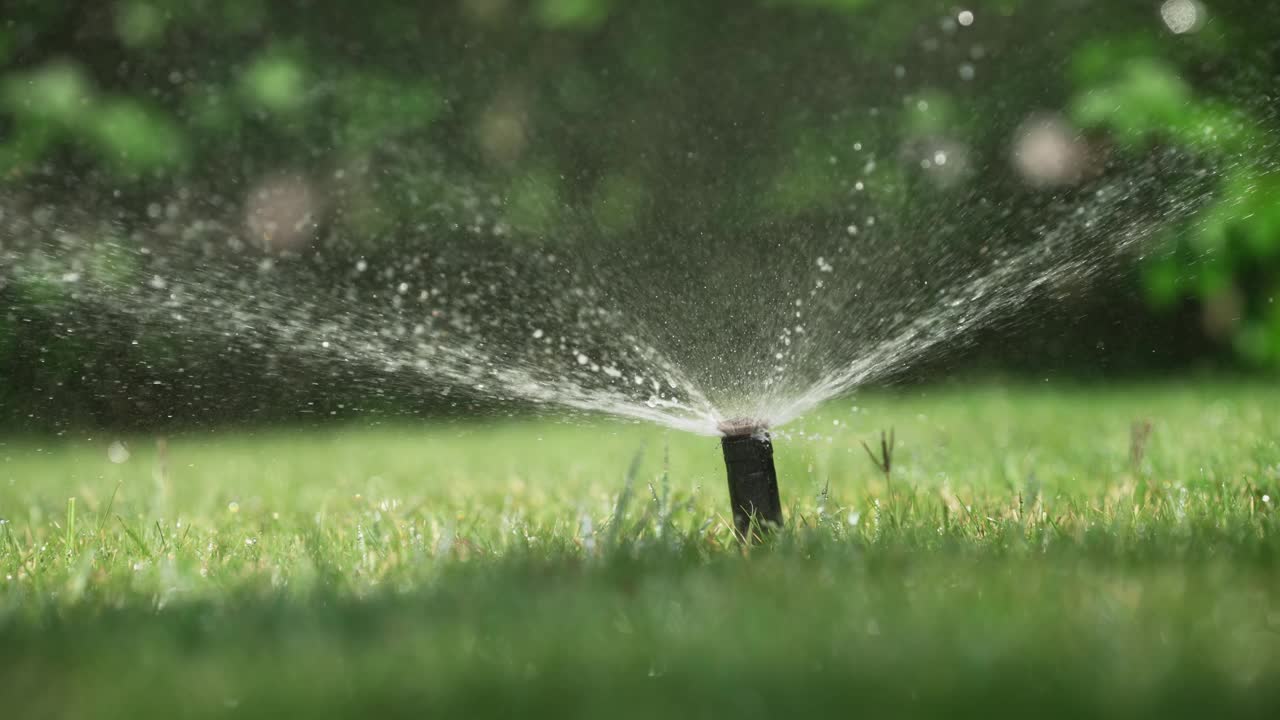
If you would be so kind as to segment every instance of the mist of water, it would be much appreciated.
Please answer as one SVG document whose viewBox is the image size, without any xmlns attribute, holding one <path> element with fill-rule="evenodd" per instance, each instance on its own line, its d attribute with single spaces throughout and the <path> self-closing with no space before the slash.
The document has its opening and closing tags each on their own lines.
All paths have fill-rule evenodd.
<svg viewBox="0 0 1280 720">
<path fill-rule="evenodd" d="M 337 382 L 392 386 L 396 392 L 450 394 L 466 402 L 508 401 L 624 417 L 710 435 L 725 418 L 746 416 L 777 428 L 829 399 L 900 371 L 922 358 L 957 350 L 979 328 L 1014 319 L 1030 299 L 1130 262 L 1169 221 L 1189 216 L 1206 196 L 1187 187 L 1171 193 L 1163 160 L 1151 157 L 1140 171 L 1103 180 L 1032 227 L 1019 230 L 1023 243 L 993 242 L 990 257 L 963 262 L 888 225 L 794 238 L 790 246 L 756 249 L 763 263 L 711 262 L 697 284 L 669 281 L 661 266 L 617 282 L 627 263 L 608 268 L 592 253 L 573 261 L 538 251 L 503 248 L 494 256 L 476 238 L 450 256 L 399 251 L 378 262 L 350 258 L 346 281 L 335 283 L 297 258 L 225 256 L 206 247 L 226 242 L 211 239 L 167 248 L 88 240 L 56 221 L 49 240 L 8 259 L 12 278 L 55 278 L 54 291 L 77 303 L 134 319 L 139 325 L 206 352 L 223 352 L 231 339 L 263 355 L 303 360 Z M 146 266 L 143 283 L 120 283 L 117 265 Z M 10 225 L 8 234 L 32 233 Z"/>
</svg>

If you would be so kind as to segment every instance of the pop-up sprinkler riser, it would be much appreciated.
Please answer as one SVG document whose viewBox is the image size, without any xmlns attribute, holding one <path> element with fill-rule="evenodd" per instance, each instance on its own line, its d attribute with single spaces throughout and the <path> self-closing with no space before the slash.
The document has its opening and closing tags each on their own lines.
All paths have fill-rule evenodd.
<svg viewBox="0 0 1280 720">
<path fill-rule="evenodd" d="M 755 539 L 772 528 L 782 526 L 783 519 L 771 441 L 766 424 L 750 419 L 736 419 L 723 422 L 718 426 L 722 434 L 722 445 L 727 471 L 730 498 L 736 534 L 740 541 Z"/>
</svg>

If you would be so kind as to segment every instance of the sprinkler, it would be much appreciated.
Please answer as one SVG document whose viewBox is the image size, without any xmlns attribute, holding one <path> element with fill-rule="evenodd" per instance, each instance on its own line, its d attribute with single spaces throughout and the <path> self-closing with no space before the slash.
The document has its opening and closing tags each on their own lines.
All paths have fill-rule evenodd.
<svg viewBox="0 0 1280 720">
<path fill-rule="evenodd" d="M 740 542 L 758 539 L 774 527 L 781 527 L 783 520 L 771 441 L 766 424 L 748 417 L 723 422 L 718 426 L 722 434 L 722 445 L 727 471 L 730 497 L 736 534 Z"/>
</svg>

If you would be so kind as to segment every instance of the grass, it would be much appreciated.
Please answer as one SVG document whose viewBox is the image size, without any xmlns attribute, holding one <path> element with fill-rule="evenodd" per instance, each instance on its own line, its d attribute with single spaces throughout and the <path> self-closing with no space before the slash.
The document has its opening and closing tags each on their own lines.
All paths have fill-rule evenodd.
<svg viewBox="0 0 1280 720">
<path fill-rule="evenodd" d="M 110 437 L 0 440 L 0 707 L 5 717 L 682 716 L 776 717 L 789 715 L 1109 717 L 1267 715 L 1280 705 L 1280 389 L 1270 384 L 1204 384 L 1097 388 L 1057 387 L 934 389 L 863 395 L 785 429 L 776 445 L 789 526 L 765 545 L 741 550 L 733 540 L 717 442 L 643 426 L 542 421 L 341 428 L 128 439 L 128 461 L 109 462 Z M 866 455 L 890 426 L 897 440 L 889 478 Z"/>
</svg>

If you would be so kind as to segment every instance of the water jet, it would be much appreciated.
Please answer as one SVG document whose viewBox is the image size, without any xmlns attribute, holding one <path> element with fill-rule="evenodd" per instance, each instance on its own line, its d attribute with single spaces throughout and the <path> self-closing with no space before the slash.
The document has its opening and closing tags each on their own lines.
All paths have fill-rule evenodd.
<svg viewBox="0 0 1280 720">
<path fill-rule="evenodd" d="M 783 520 L 771 440 L 766 423 L 749 418 L 740 418 L 721 422 L 718 428 L 722 434 L 722 448 L 726 465 L 731 505 L 734 519 L 735 532 L 740 542 L 758 539 L 775 527 L 781 527 Z"/>
</svg>

